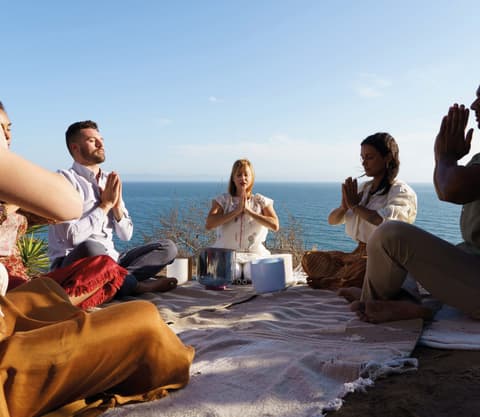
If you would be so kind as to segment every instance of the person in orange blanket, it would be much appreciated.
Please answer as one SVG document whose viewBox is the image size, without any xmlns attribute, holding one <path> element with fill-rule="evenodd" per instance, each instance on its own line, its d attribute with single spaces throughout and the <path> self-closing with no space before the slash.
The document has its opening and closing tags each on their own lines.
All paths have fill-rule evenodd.
<svg viewBox="0 0 480 417">
<path fill-rule="evenodd" d="M 0 416 L 5 417 L 38 417 L 48 413 L 49 417 L 72 416 L 98 416 L 110 407 L 134 401 L 148 401 L 166 396 L 167 390 L 182 388 L 188 383 L 191 364 L 195 349 L 184 344 L 161 319 L 155 305 L 140 300 L 117 304 L 89 314 L 72 304 L 64 290 L 54 280 L 44 277 L 27 282 L 0 297 Z M 57 221 L 65 221 L 80 217 L 82 206 L 78 193 L 62 176 L 45 170 L 8 151 L 3 126 L 0 130 L 0 200 L 18 206 L 27 211 Z M 0 280 L 5 278 L 4 269 L 0 273 Z"/>
<path fill-rule="evenodd" d="M 110 300 L 122 285 L 128 272 L 106 256 L 98 256 L 82 259 L 67 267 L 61 268 L 48 274 L 52 278 L 62 285 L 68 294 L 73 304 L 77 305 L 83 308 L 90 308 Z M 29 276 L 18 247 L 18 242 L 26 232 L 28 225 L 53 223 L 52 220 L 32 214 L 11 203 L 0 202 L 0 262 L 8 275 L 7 291 L 29 281 L 33 277 Z M 0 101 L 0 123 L 2 127 L 3 141 L 3 147 L 10 148 L 12 138 L 11 131 L 11 122 L 3 104 Z"/>
</svg>

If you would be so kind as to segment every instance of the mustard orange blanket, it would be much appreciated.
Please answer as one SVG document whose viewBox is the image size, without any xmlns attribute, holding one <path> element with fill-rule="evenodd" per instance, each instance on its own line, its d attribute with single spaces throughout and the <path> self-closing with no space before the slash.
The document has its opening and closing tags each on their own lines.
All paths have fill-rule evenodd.
<svg viewBox="0 0 480 417">
<path fill-rule="evenodd" d="M 152 304 L 144 301 L 135 301 L 114 305 L 92 313 L 87 313 L 72 305 L 64 291 L 53 280 L 46 278 L 37 278 L 0 297 L 0 307 L 4 314 L 0 322 L 0 417 L 38 417 L 55 410 L 47 415 L 58 417 L 74 416 L 91 417 L 99 415 L 109 407 L 133 401 L 147 401 L 164 397 L 168 390 L 180 388 L 187 384 L 189 377 L 189 367 L 194 355 L 193 348 L 184 345 L 163 321 Z"/>
</svg>

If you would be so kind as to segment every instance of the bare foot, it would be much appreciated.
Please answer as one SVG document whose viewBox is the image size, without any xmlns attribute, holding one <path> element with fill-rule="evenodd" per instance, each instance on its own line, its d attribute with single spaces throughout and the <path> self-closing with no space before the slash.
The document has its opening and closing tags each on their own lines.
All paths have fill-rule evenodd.
<svg viewBox="0 0 480 417">
<path fill-rule="evenodd" d="M 361 294 L 361 289 L 357 287 L 348 287 L 346 288 L 342 288 L 337 291 L 337 295 L 344 297 L 347 301 L 351 302 L 351 303 L 355 301 L 360 300 Z"/>
<path fill-rule="evenodd" d="M 139 294 L 147 292 L 166 292 L 172 290 L 177 287 L 177 278 L 160 278 L 158 279 L 152 280 L 138 281 L 137 287 L 135 289 L 135 293 Z"/>
<path fill-rule="evenodd" d="M 426 320 L 431 320 L 433 317 L 433 310 L 422 306 L 413 302 L 407 301 L 388 300 L 388 301 L 379 300 L 365 302 L 355 301 L 350 305 L 351 310 L 355 312 L 361 320 L 372 323 L 378 323 L 419 318 Z"/>
</svg>

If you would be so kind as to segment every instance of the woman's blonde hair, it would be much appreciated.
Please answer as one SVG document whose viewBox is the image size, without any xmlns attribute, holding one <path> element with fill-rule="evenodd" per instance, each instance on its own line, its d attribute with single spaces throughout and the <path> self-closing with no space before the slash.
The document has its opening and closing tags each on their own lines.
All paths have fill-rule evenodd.
<svg viewBox="0 0 480 417">
<path fill-rule="evenodd" d="M 229 184 L 228 191 L 230 195 L 235 196 L 237 191 L 236 186 L 234 182 L 234 177 L 240 169 L 244 169 L 248 167 L 250 169 L 252 176 L 252 181 L 247 190 L 248 196 L 252 191 L 255 179 L 255 175 L 253 167 L 251 163 L 248 159 L 240 159 L 235 161 L 232 167 Z"/>
</svg>

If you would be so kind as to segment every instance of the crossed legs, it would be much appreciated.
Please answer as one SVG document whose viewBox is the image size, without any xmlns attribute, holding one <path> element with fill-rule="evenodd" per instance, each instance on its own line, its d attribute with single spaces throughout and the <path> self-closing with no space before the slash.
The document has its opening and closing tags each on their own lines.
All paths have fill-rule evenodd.
<svg viewBox="0 0 480 417">
<path fill-rule="evenodd" d="M 149 292 L 166 292 L 177 287 L 177 278 L 170 278 L 158 280 L 148 280 L 148 278 L 153 277 L 168 264 L 172 262 L 175 258 L 177 253 L 177 249 L 174 243 L 168 239 L 159 240 L 159 241 L 136 247 L 120 255 L 118 262 L 121 266 L 127 269 L 129 273 L 126 277 L 122 286 L 117 292 L 116 297 L 121 297 Z M 106 254 L 106 248 L 100 243 L 92 240 L 88 240 L 79 244 L 65 257 L 56 259 L 52 265 L 52 269 L 69 265 L 79 259 L 94 256 Z M 89 293 L 72 299 L 73 304 L 78 304 L 93 294 L 96 290 Z"/>
<path fill-rule="evenodd" d="M 403 222 L 391 221 L 380 226 L 371 237 L 367 246 L 368 260 L 365 278 L 361 293 L 350 288 L 338 292 L 352 302 L 352 308 L 363 320 L 377 322 L 417 318 L 428 319 L 432 317 L 432 311 L 412 301 L 395 299 L 401 294 L 401 289 L 408 273 L 412 276 L 437 299 L 461 310 L 476 318 L 480 317 L 480 256 L 471 254 L 419 228 Z"/>
</svg>

